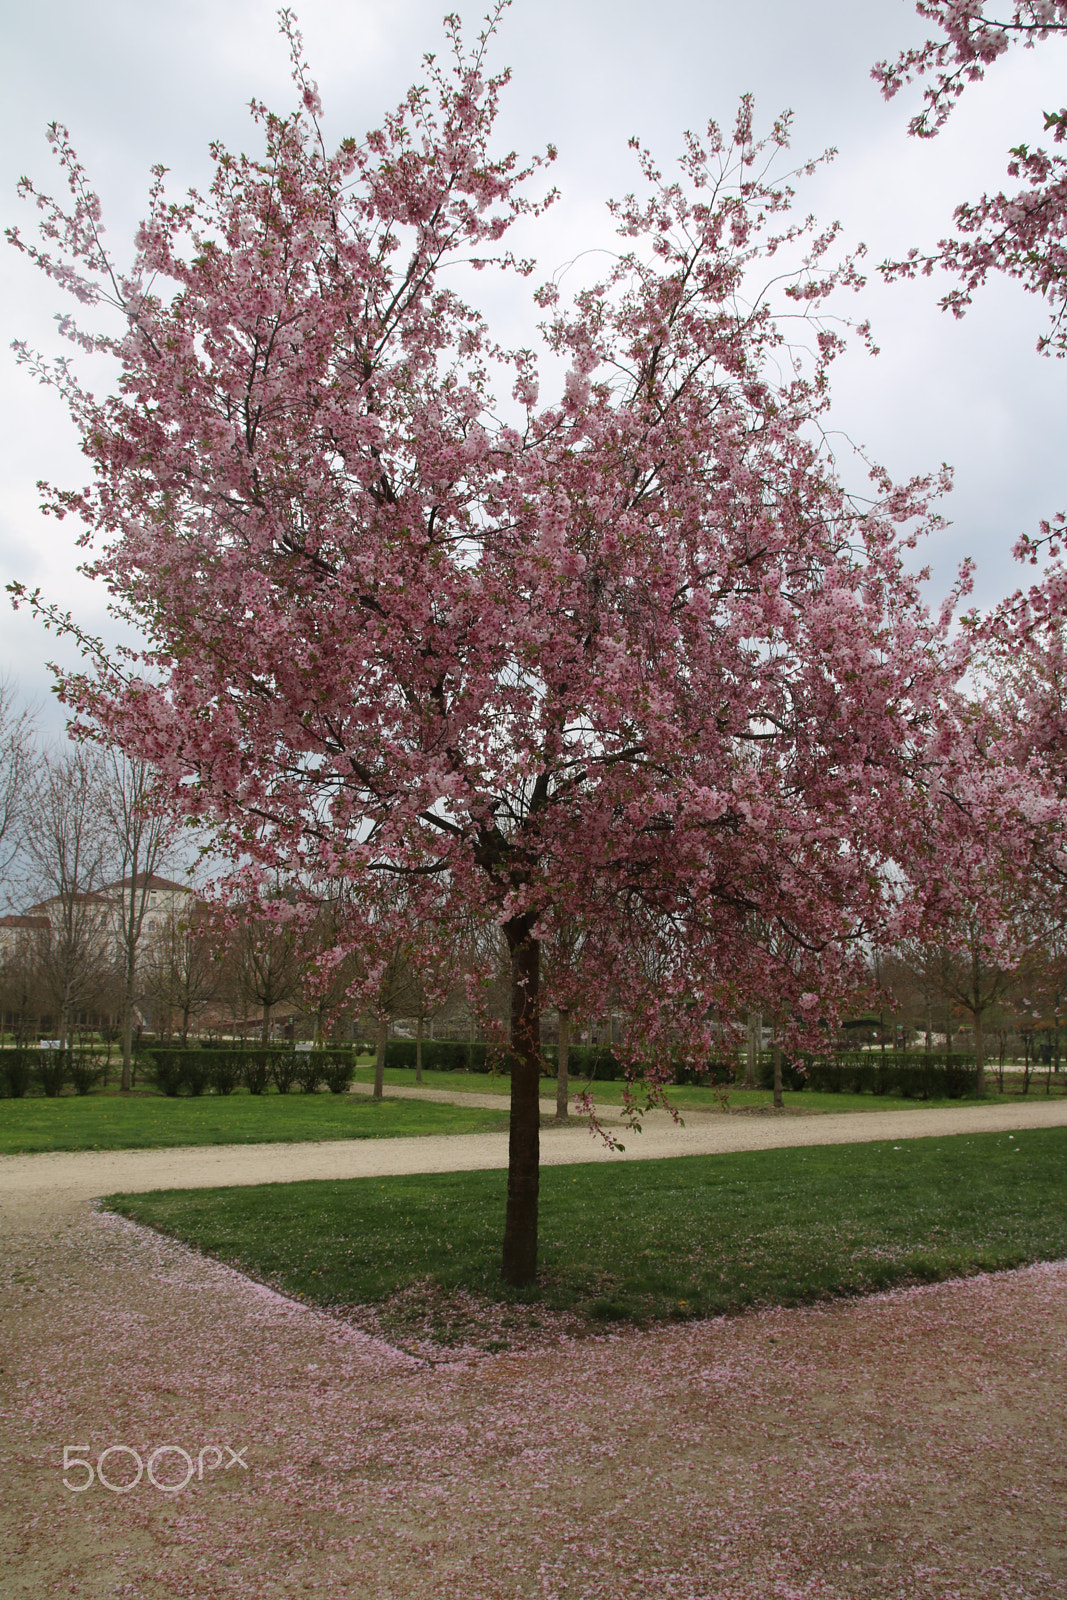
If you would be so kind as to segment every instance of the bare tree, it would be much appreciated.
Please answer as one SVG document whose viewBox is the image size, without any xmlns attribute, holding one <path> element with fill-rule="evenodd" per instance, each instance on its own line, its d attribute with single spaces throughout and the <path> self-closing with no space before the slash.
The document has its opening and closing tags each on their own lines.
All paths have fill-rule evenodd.
<svg viewBox="0 0 1067 1600">
<path fill-rule="evenodd" d="M 569 1115 L 569 1049 L 573 1020 L 573 994 L 579 987 L 578 978 L 587 931 L 574 919 L 557 921 L 545 943 L 546 964 L 545 971 L 546 984 L 555 999 L 558 1021 L 558 1043 L 556 1085 L 556 1120 L 566 1120 Z"/>
<path fill-rule="evenodd" d="M 157 1005 L 168 1012 L 177 1012 L 181 1018 L 181 1040 L 186 1045 L 191 1021 L 201 1016 L 219 992 L 221 973 L 209 925 L 200 902 L 189 895 L 190 905 L 179 907 L 172 904 L 162 922 L 153 931 L 144 952 L 143 989 Z"/>
<path fill-rule="evenodd" d="M 977 1093 L 983 1093 L 985 1086 L 984 1026 L 986 1015 L 1008 988 L 1012 970 L 1006 961 L 998 960 L 989 947 L 977 918 L 970 918 L 962 927 L 956 949 L 941 948 L 937 957 L 942 992 L 970 1015 L 973 1024 L 977 1075 Z"/>
<path fill-rule="evenodd" d="M 108 751 L 103 759 L 104 811 L 112 859 L 118 872 L 118 881 L 108 886 L 112 921 L 121 972 L 122 1060 L 122 1090 L 129 1091 L 132 1083 L 132 1032 L 138 980 L 138 958 L 147 915 L 158 874 L 173 846 L 174 822 L 153 803 L 153 780 L 146 762 L 128 759 L 118 751 Z"/>
<path fill-rule="evenodd" d="M 19 708 L 15 688 L 9 680 L 0 677 L 0 873 L 7 873 L 19 848 L 21 813 L 32 761 L 34 718 L 29 710 Z"/>
<path fill-rule="evenodd" d="M 39 938 L 37 958 L 43 989 L 57 1018 L 59 1037 L 68 1044 L 77 1013 L 100 1005 L 113 977 L 107 897 L 101 892 L 108 853 L 102 760 L 96 751 L 81 747 L 65 754 L 44 754 L 26 790 L 23 853 L 29 881 L 41 901 L 32 911 L 47 918 L 48 928 Z"/>
<path fill-rule="evenodd" d="M 44 1005 L 41 959 L 42 936 L 51 930 L 48 917 L 17 916 L 0 919 L 3 934 L 2 953 L 0 960 L 0 1027 L 11 1032 L 18 1046 L 25 1045 L 39 1029 Z"/>
<path fill-rule="evenodd" d="M 262 1011 L 262 1044 L 267 1045 L 270 1041 L 274 1009 L 298 993 L 302 973 L 303 951 L 293 921 L 274 920 L 252 905 L 244 909 L 230 939 L 234 979 L 239 993 L 246 1002 L 258 1004 Z"/>
</svg>

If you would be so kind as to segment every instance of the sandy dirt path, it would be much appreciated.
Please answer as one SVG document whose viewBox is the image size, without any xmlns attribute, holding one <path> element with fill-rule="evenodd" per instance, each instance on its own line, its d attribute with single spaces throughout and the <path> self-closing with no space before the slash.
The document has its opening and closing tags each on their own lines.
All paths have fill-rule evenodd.
<svg viewBox="0 0 1067 1600">
<path fill-rule="evenodd" d="M 36 1225 L 42 1219 L 107 1193 L 177 1187 L 201 1187 L 443 1171 L 501 1169 L 507 1166 L 507 1133 L 478 1134 L 92 1152 L 60 1152 L 0 1157 L 0 1229 Z M 1010 1131 L 1067 1124 L 1067 1100 L 1035 1100 L 1018 1104 L 815 1115 L 696 1115 L 679 1127 L 663 1112 L 646 1117 L 642 1133 L 625 1134 L 625 1151 L 612 1151 L 577 1118 L 573 1126 L 542 1129 L 542 1164 L 557 1165 L 596 1161 L 624 1161 L 807 1145 L 896 1140 L 985 1131 Z"/>
<path fill-rule="evenodd" d="M 116 1187 L 271 1180 L 361 1170 L 425 1170 L 477 1161 L 466 1138 L 11 1158 L 0 1165 L 0 1596 L 199 1600 L 348 1600 L 983 1600 L 1063 1600 L 1067 1593 L 1067 1470 L 1062 1449 L 1067 1338 L 1067 1263 L 802 1310 L 771 1311 L 644 1333 L 628 1331 L 466 1361 L 427 1365 L 120 1219 L 91 1212 L 86 1197 Z M 1003 1107 L 799 1119 L 728 1118 L 699 1136 L 719 1150 L 1033 1126 L 1066 1120 L 1058 1104 L 1003 1121 Z M 597 1158 L 587 1133 L 546 1129 L 547 1160 Z M 114 1489 L 75 1490 L 85 1472 L 62 1469 L 68 1444 L 103 1468 Z M 642 1150 L 692 1148 L 698 1130 L 651 1129 Z M 136 1472 L 134 1450 L 155 1475 L 120 1493 Z"/>
</svg>

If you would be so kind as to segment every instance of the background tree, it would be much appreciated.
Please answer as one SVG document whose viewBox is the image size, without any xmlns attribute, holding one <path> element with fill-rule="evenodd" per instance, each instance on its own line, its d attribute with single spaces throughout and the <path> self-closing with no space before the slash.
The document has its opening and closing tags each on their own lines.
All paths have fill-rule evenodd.
<svg viewBox="0 0 1067 1600">
<path fill-rule="evenodd" d="M 557 1067 L 556 1076 L 556 1118 L 561 1121 L 569 1118 L 569 1053 L 574 1012 L 574 999 L 582 994 L 584 986 L 581 980 L 583 948 L 587 940 L 587 930 L 572 917 L 566 920 L 556 919 L 545 942 L 546 970 L 546 995 L 554 1002 L 558 1019 Z"/>
<path fill-rule="evenodd" d="M 108 750 L 102 758 L 104 823 L 108 834 L 109 852 L 118 880 L 107 888 L 112 907 L 110 914 L 121 969 L 122 1065 L 121 1089 L 128 1091 L 132 1085 L 132 1031 L 138 988 L 139 955 L 156 875 L 168 860 L 174 837 L 174 823 L 157 807 L 155 773 L 143 759 L 128 759 L 120 752 Z"/>
<path fill-rule="evenodd" d="M 30 712 L 19 705 L 17 693 L 11 681 L 0 678 L 0 875 L 6 874 L 12 864 L 20 842 L 21 806 L 33 765 L 34 721 Z"/>
<path fill-rule="evenodd" d="M 220 992 L 223 965 L 216 951 L 216 941 L 225 938 L 216 931 L 203 905 L 191 895 L 187 906 L 171 905 L 162 921 L 152 930 L 144 955 L 143 986 L 154 1007 L 170 1015 L 176 1012 L 181 1019 L 180 1030 L 183 1047 L 187 1043 L 190 1024 L 203 1015 Z"/>
<path fill-rule="evenodd" d="M 270 898 L 240 902 L 230 907 L 227 919 L 229 923 L 227 943 L 233 982 L 245 1005 L 254 1005 L 261 1010 L 261 1040 L 264 1047 L 270 1043 L 276 1007 L 294 998 L 299 992 L 304 960 L 299 931 L 288 899 L 279 892 Z"/>
<path fill-rule="evenodd" d="M 108 861 L 104 771 L 100 754 L 87 746 L 63 754 L 47 753 L 38 759 L 36 774 L 26 793 L 23 851 L 29 884 L 42 903 L 36 908 L 47 919 L 48 927 L 37 939 L 36 961 L 44 998 L 57 1020 L 57 1032 L 64 1045 L 69 1045 L 79 1014 L 103 1004 L 113 986 L 115 961 L 109 926 L 109 904 L 102 892 Z"/>
<path fill-rule="evenodd" d="M 753 914 L 805 953 L 827 1009 L 853 981 L 863 939 L 901 922 L 900 888 L 936 854 L 938 828 L 978 830 L 970 793 L 942 808 L 943 787 L 958 780 L 945 714 L 965 652 L 948 644 L 949 611 L 931 619 L 905 563 L 932 484 L 895 485 L 875 470 L 876 504 L 848 498 L 818 431 L 839 334 L 817 317 L 829 294 L 859 280 L 851 262 L 831 263 L 834 235 L 790 223 L 791 179 L 769 171 L 788 146 L 786 121 L 759 143 L 746 102 L 732 133 L 690 138 L 674 180 L 639 151 L 642 193 L 613 206 L 624 253 L 566 309 L 551 283 L 538 291 L 547 349 L 569 368 L 557 401 L 542 405 L 532 354 L 502 352 L 441 270 L 472 257 L 483 268 L 515 217 L 537 210 L 521 194 L 533 168 L 488 148 L 503 78 L 485 75 L 486 35 L 467 53 L 451 20 L 452 67 L 427 59 L 427 77 L 379 130 L 328 153 L 318 125 L 319 101 L 290 28 L 301 109 L 284 119 L 255 106 L 267 147 L 262 160 L 217 150 L 212 188 L 172 206 L 158 177 L 130 270 L 116 269 L 101 244 L 97 203 L 62 129 L 52 135 L 75 196 L 71 213 L 39 196 L 47 249 L 21 247 L 84 303 L 117 307 L 123 327 L 116 337 L 63 328 L 121 363 L 120 392 L 98 403 L 67 367 L 34 366 L 67 396 L 96 478 L 83 492 L 51 494 L 52 509 L 81 518 L 99 547 L 92 569 L 146 634 L 141 659 L 65 679 L 64 692 L 108 738 L 160 767 L 175 805 L 211 819 L 262 871 L 347 880 L 371 917 L 404 879 L 411 917 L 495 921 L 510 958 L 511 1123 L 503 1275 L 521 1285 L 536 1274 L 542 931 L 553 916 L 600 922 L 596 961 L 582 964 L 590 1016 L 606 991 L 628 994 L 633 1056 L 679 1047 L 705 1059 L 715 1019 L 758 975 L 773 1013 L 818 1016 L 821 998 L 798 994 L 794 972 L 753 958 L 746 930 Z M 661 943 L 669 988 L 649 991 L 629 928 Z M 793 331 L 775 322 L 766 283 L 776 284 Z M 1011 795 L 984 794 L 1009 834 Z M 503 408 L 491 394 L 492 373 L 511 389 Z"/>
<path fill-rule="evenodd" d="M 985 1028 L 987 1014 L 1007 995 L 1015 962 L 1001 949 L 992 948 L 977 917 L 968 918 L 959 931 L 959 942 L 955 947 L 941 946 L 936 957 L 942 992 L 950 1002 L 955 1002 L 972 1021 L 977 1075 L 976 1091 L 981 1094 L 985 1088 Z"/>
</svg>

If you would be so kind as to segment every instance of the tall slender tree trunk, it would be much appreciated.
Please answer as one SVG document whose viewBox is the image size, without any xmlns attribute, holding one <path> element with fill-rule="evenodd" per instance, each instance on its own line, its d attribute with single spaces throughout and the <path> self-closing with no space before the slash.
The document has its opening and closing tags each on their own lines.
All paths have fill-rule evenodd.
<svg viewBox="0 0 1067 1600">
<path fill-rule="evenodd" d="M 520 1288 L 535 1282 L 537 1266 L 539 1163 L 540 998 L 540 943 L 532 936 L 533 916 L 526 914 L 503 925 L 511 959 L 510 1052 L 511 1078 L 508 1186 L 501 1275 L 507 1284 Z"/>
<path fill-rule="evenodd" d="M 388 1033 L 388 1016 L 382 1012 L 378 1018 L 377 1042 L 374 1085 L 372 1099 L 381 1101 L 383 1097 L 384 1085 L 384 1071 Z"/>
<path fill-rule="evenodd" d="M 773 1046 L 773 1104 L 775 1109 L 784 1109 L 782 1074 L 782 1052 L 780 1040 L 776 1028 Z"/>
<path fill-rule="evenodd" d="M 422 1053 L 424 1018 L 420 1010 L 417 1019 L 416 1048 L 416 1083 L 421 1085 L 423 1081 L 422 1074 Z"/>
<path fill-rule="evenodd" d="M 270 1044 L 272 1012 L 272 1004 L 264 1001 L 263 1006 L 262 1035 L 262 1045 L 266 1047 Z"/>
<path fill-rule="evenodd" d="M 983 1012 L 979 1008 L 974 1013 L 974 1025 L 976 1064 L 976 1093 L 980 1095 L 985 1092 L 984 1047 Z"/>
<path fill-rule="evenodd" d="M 747 1089 L 755 1089 L 758 1084 L 758 1075 L 759 1055 L 762 1042 L 762 1013 L 749 1011 L 747 1021 L 746 1066 L 745 1085 Z"/>
<path fill-rule="evenodd" d="M 983 1020 L 983 1007 L 979 1004 L 981 997 L 981 971 L 977 945 L 973 943 L 971 953 L 972 975 L 972 988 L 975 1004 L 973 1013 L 975 1041 L 976 1065 L 976 1093 L 982 1095 L 985 1091 Z"/>
<path fill-rule="evenodd" d="M 132 1087 L 132 1039 L 133 1031 L 134 973 L 131 962 L 127 961 L 124 995 L 122 1041 L 122 1062 L 121 1089 L 128 1092 Z"/>
<path fill-rule="evenodd" d="M 559 1008 L 559 1035 L 557 1077 L 556 1112 L 557 1119 L 566 1119 L 569 1114 L 569 1096 L 568 1079 L 569 1057 L 570 1013 L 569 1008 Z"/>
</svg>

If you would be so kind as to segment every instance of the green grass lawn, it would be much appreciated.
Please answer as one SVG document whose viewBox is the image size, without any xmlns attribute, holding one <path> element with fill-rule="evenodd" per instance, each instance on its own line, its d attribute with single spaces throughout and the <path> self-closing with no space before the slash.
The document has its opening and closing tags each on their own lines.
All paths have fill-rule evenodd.
<svg viewBox="0 0 1067 1600">
<path fill-rule="evenodd" d="M 518 1296 L 594 1319 L 662 1320 L 705 1316 L 762 1304 L 792 1304 L 1067 1256 L 1067 1128 L 855 1145 L 545 1168 L 541 1176 L 541 1275 L 537 1290 Z M 506 1177 L 503 1172 L 475 1172 L 111 1196 L 106 1204 L 299 1297 L 329 1306 L 381 1304 L 420 1283 L 500 1300 L 515 1299 L 498 1281 Z"/>
<path fill-rule="evenodd" d="M 507 1107 L 503 1102 L 500 1111 L 420 1101 L 387 1099 L 377 1104 L 362 1095 L 303 1094 L 184 1097 L 95 1095 L 0 1100 L 0 1153 L 170 1147 L 192 1145 L 398 1137 L 405 1135 L 470 1133 L 507 1128 Z"/>
<path fill-rule="evenodd" d="M 868 1094 L 828 1093 L 808 1090 L 801 1092 L 784 1092 L 784 1104 L 788 1110 L 814 1113 L 899 1110 L 919 1107 L 948 1107 L 975 1103 L 947 1099 L 926 1101 Z M 506 1096 L 510 1090 L 510 1079 L 506 1075 L 426 1070 L 423 1074 L 423 1088 Z M 722 1093 L 709 1088 L 679 1085 L 668 1088 L 669 1100 L 680 1111 L 722 1109 Z M 623 1084 L 617 1081 L 593 1082 L 572 1078 L 569 1087 L 572 1096 L 589 1087 L 597 1106 L 621 1106 Z M 773 1106 L 772 1092 L 729 1087 L 726 1103 L 729 1110 L 745 1110 Z M 416 1087 L 414 1068 L 387 1068 L 384 1077 L 385 1086 Z M 991 1086 L 982 1103 L 1018 1103 L 1018 1093 L 999 1095 Z M 356 1082 L 373 1083 L 374 1067 L 359 1066 L 354 1074 Z M 555 1100 L 555 1079 L 541 1079 L 541 1098 Z M 1039 1097 L 1032 1087 L 1031 1097 Z"/>
</svg>

